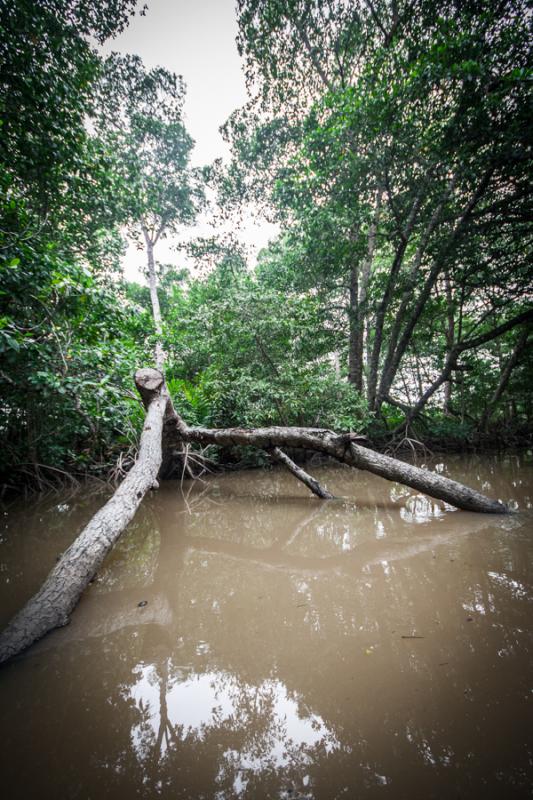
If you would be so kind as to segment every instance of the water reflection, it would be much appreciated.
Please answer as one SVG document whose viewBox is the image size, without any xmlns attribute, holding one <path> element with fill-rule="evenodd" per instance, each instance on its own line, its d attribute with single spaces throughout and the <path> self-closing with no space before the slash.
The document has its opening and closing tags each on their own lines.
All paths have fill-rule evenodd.
<svg viewBox="0 0 533 800">
<path fill-rule="evenodd" d="M 423 495 L 407 496 L 405 504 L 400 510 L 400 515 L 403 520 L 408 523 L 425 523 L 445 516 L 446 503 L 435 501 Z"/>
<path fill-rule="evenodd" d="M 292 774 L 297 774 L 302 787 L 308 787 L 311 781 L 305 769 L 322 755 L 332 753 L 340 744 L 321 718 L 303 707 L 301 697 L 289 695 L 287 688 L 278 680 L 267 680 L 256 686 L 238 682 L 232 673 L 218 672 L 195 673 L 191 667 L 174 666 L 172 662 L 166 662 L 159 667 L 153 665 L 141 667 L 129 691 L 139 711 L 139 723 L 132 728 L 132 743 L 140 764 L 157 762 L 161 771 L 165 770 L 165 762 L 174 760 L 175 752 L 185 748 L 200 749 L 215 736 L 219 744 L 219 757 L 213 790 L 216 797 L 239 797 L 260 776 L 268 773 L 282 781 L 290 767 Z"/>
<path fill-rule="evenodd" d="M 280 471 L 218 477 L 182 498 L 176 485 L 167 485 L 150 499 L 82 601 L 70 626 L 53 634 L 1 674 L 3 784 L 10 798 L 243 798 L 468 797 L 528 797 L 533 753 L 528 739 L 531 656 L 531 518 L 526 511 L 506 519 L 458 512 L 365 475 L 325 467 L 318 476 L 344 498 L 320 504 Z M 11 592 L 25 592 L 40 579 L 41 563 L 51 562 L 68 537 L 62 522 L 81 526 L 91 507 L 59 509 L 54 505 L 9 512 L 0 553 Z M 458 468 L 492 482 L 499 495 L 528 507 L 531 468 L 476 459 L 472 464 L 444 464 L 438 468 L 459 477 Z M 47 535 L 39 538 L 43 518 L 51 521 Z M 12 532 L 18 528 L 26 533 L 19 545 Z"/>
</svg>

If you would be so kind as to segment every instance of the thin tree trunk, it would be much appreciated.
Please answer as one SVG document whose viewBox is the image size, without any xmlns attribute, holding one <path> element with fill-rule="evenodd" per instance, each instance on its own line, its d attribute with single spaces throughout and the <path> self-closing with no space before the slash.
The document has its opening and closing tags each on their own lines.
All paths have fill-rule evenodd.
<svg viewBox="0 0 533 800">
<path fill-rule="evenodd" d="M 444 260 L 452 253 L 460 236 L 464 233 L 467 224 L 473 211 L 483 196 L 489 184 L 493 174 L 493 169 L 489 168 L 484 175 L 456 224 L 442 253 L 435 259 L 423 285 L 422 289 L 414 305 L 413 311 L 404 328 L 387 370 L 383 375 L 380 384 L 380 396 L 376 396 L 374 403 L 375 410 L 379 412 L 380 406 L 385 396 L 389 394 L 402 359 L 410 343 L 415 329 L 442 269 Z"/>
<path fill-rule="evenodd" d="M 383 332 L 386 314 L 392 299 L 398 275 L 400 270 L 410 237 L 413 231 L 417 216 L 422 200 L 421 192 L 414 199 L 405 228 L 401 233 L 401 238 L 390 271 L 384 294 L 377 310 L 374 328 L 374 334 L 369 371 L 367 393 L 370 410 L 379 411 L 377 404 L 377 387 L 380 357 L 383 340 Z"/>
<path fill-rule="evenodd" d="M 446 309 L 446 336 L 447 354 L 451 353 L 454 345 L 455 337 L 455 320 L 453 302 L 453 296 L 449 272 L 446 272 L 445 279 Z M 444 389 L 444 397 L 443 412 L 445 416 L 451 416 L 452 382 L 450 378 L 445 382 Z"/>
<path fill-rule="evenodd" d="M 154 353 L 156 368 L 163 373 L 166 356 L 162 343 L 162 318 L 159 300 L 154 254 L 154 247 L 164 230 L 164 221 L 156 232 L 150 230 L 143 221 L 141 227 L 145 241 L 147 255 L 149 287 L 156 338 Z M 188 463 L 187 455 L 180 444 L 176 454 L 174 453 L 175 447 L 170 452 L 163 441 L 163 453 L 160 474 L 161 479 L 173 477 L 178 469 L 180 474 L 187 473 L 188 477 L 195 477 Z M 177 462 L 175 455 L 180 458 L 181 463 Z"/>
<path fill-rule="evenodd" d="M 360 283 L 359 303 L 362 309 L 364 317 L 368 300 L 368 289 L 372 272 L 372 267 L 379 222 L 381 214 L 383 190 L 380 186 L 376 192 L 375 211 L 368 233 L 367 252 L 363 264 Z"/>
<path fill-rule="evenodd" d="M 392 326 L 388 339 L 387 353 L 384 361 L 380 383 L 377 393 L 377 401 L 378 407 L 384 397 L 389 393 L 392 383 L 389 377 L 397 343 L 406 314 L 409 305 L 412 301 L 417 279 L 422 263 L 423 258 L 432 235 L 441 219 L 444 207 L 453 190 L 455 183 L 455 176 L 448 183 L 441 199 L 421 236 L 407 279 L 407 283 L 402 295 L 401 301 Z"/>
<path fill-rule="evenodd" d="M 365 338 L 365 321 L 368 303 L 368 290 L 372 268 L 374 251 L 381 208 L 382 191 L 380 188 L 376 194 L 376 202 L 375 211 L 368 232 L 367 251 L 361 267 L 357 264 L 352 267 L 350 278 L 350 328 L 349 351 L 349 380 L 359 392 L 363 391 L 364 358 Z"/>
<path fill-rule="evenodd" d="M 440 374 L 419 399 L 402 424 L 396 429 L 395 433 L 405 428 L 412 422 L 425 406 L 434 393 L 448 380 L 453 370 L 457 368 L 457 361 L 461 353 L 467 350 L 476 348 L 496 338 L 509 330 L 523 323 L 530 323 L 533 319 L 533 309 L 520 314 L 486 333 L 472 339 L 456 344 L 448 354 L 443 368 Z M 464 410 L 463 408 L 461 421 L 464 422 Z"/>
<path fill-rule="evenodd" d="M 495 411 L 496 407 L 508 384 L 513 370 L 517 364 L 522 353 L 526 346 L 529 335 L 531 331 L 526 326 L 521 332 L 514 348 L 501 374 L 499 382 L 497 387 L 489 401 L 481 418 L 479 428 L 484 431 L 488 426 L 491 417 Z"/>
<path fill-rule="evenodd" d="M 357 263 L 352 265 L 350 273 L 349 310 L 349 331 L 348 380 L 358 391 L 362 391 L 363 373 L 363 339 L 361 333 L 361 310 L 359 304 L 359 266 Z"/>
<path fill-rule="evenodd" d="M 157 369 L 162 370 L 164 365 L 165 355 L 162 345 L 161 339 L 162 335 L 162 320 L 157 287 L 157 279 L 155 267 L 154 252 L 154 243 L 150 237 L 147 228 L 143 225 L 142 229 L 146 245 L 148 270 L 149 286 L 152 309 L 155 329 L 157 336 L 157 340 L 155 346 L 155 360 Z"/>
</svg>

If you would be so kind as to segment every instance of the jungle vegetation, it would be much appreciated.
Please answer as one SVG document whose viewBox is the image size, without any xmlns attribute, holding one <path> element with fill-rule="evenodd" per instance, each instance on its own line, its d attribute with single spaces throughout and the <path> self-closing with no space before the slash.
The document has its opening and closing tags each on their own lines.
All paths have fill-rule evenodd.
<svg viewBox="0 0 533 800">
<path fill-rule="evenodd" d="M 531 221 L 531 10 L 525 0 L 486 3 L 437 0 L 237 0 L 238 44 L 245 66 L 250 98 L 223 126 L 232 151 L 231 162 L 190 168 L 193 142 L 183 122 L 184 81 L 162 67 L 148 71 L 137 55 L 102 57 L 99 45 L 119 33 L 136 10 L 133 0 L 0 0 L 0 482 L 4 488 L 45 487 L 56 477 L 112 474 L 118 458 L 125 470 L 133 458 L 144 415 L 133 389 L 133 373 L 139 366 L 163 365 L 174 404 L 188 423 L 212 426 L 304 425 L 357 432 L 384 446 L 414 438 L 443 446 L 531 441 L 533 417 Z M 157 262 L 157 243 L 166 236 L 191 224 L 206 205 L 206 190 L 217 198 L 213 214 L 236 221 L 245 202 L 280 224 L 280 235 L 250 263 L 236 236 L 195 241 L 189 246 L 198 268 L 186 270 L 179 251 L 172 265 Z M 125 281 L 120 265 L 126 237 L 132 237 L 145 252 L 148 286 Z"/>
</svg>

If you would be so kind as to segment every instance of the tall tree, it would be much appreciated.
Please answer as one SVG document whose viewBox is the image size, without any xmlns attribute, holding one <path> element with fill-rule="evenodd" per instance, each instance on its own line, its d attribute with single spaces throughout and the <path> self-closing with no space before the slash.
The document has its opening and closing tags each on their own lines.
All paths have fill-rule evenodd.
<svg viewBox="0 0 533 800">
<path fill-rule="evenodd" d="M 203 199 L 201 171 L 190 168 L 189 159 L 194 143 L 183 124 L 182 116 L 185 88 L 182 78 L 160 67 L 147 71 L 139 57 L 113 54 L 106 63 L 100 86 L 101 90 L 98 129 L 114 149 L 119 168 L 127 179 L 130 197 L 130 232 L 138 243 L 141 236 L 145 247 L 152 308 L 157 339 L 155 347 L 157 368 L 163 367 L 164 355 L 161 342 L 162 320 L 157 287 L 157 277 L 154 250 L 160 240 L 193 222 Z"/>
</svg>

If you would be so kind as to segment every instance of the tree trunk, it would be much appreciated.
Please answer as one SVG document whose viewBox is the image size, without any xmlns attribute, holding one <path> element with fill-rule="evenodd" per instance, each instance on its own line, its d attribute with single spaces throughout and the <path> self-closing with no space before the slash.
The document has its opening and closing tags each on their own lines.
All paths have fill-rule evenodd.
<svg viewBox="0 0 533 800">
<path fill-rule="evenodd" d="M 446 341 L 447 353 L 450 353 L 453 348 L 455 340 L 455 317 L 454 310 L 453 295 L 449 272 L 446 272 L 445 279 L 446 311 L 447 324 L 446 325 Z M 452 384 L 451 378 L 445 382 L 444 389 L 444 397 L 443 412 L 445 416 L 451 416 Z"/>
<path fill-rule="evenodd" d="M 154 247 L 163 231 L 165 226 L 160 227 L 156 233 L 150 231 L 146 224 L 142 222 L 141 227 L 145 242 L 147 255 L 149 287 L 154 325 L 156 333 L 156 340 L 154 348 L 154 353 L 156 368 L 163 373 L 166 356 L 162 342 L 162 318 L 159 300 L 154 254 Z M 176 448 L 168 449 L 163 441 L 163 451 L 159 477 L 166 479 L 174 477 L 178 474 L 182 475 L 185 471 L 188 477 L 195 478 L 187 461 L 187 455 L 181 446 L 178 447 L 178 453 L 173 452 Z"/>
<path fill-rule="evenodd" d="M 420 192 L 413 203 L 404 229 L 400 231 L 400 241 L 390 268 L 387 283 L 382 298 L 377 308 L 374 326 L 374 335 L 371 354 L 367 391 L 367 396 L 370 409 L 379 413 L 380 409 L 377 404 L 378 375 L 386 315 L 392 300 L 397 280 L 403 260 L 422 200 Z"/>
<path fill-rule="evenodd" d="M 379 222 L 381 213 L 383 190 L 380 185 L 376 191 L 375 210 L 368 232 L 366 256 L 363 262 L 359 282 L 358 314 L 359 320 L 360 355 L 362 375 L 361 376 L 361 390 L 363 389 L 364 357 L 365 349 L 368 349 L 366 364 L 370 363 L 370 356 L 368 332 L 369 328 L 368 309 L 368 293 L 373 266 L 373 262 Z"/>
<path fill-rule="evenodd" d="M 376 192 L 375 211 L 368 230 L 366 254 L 360 266 L 357 262 L 353 265 L 350 273 L 349 298 L 349 364 L 348 379 L 359 392 L 363 391 L 365 334 L 365 320 L 368 308 L 368 291 L 371 273 L 379 219 L 381 210 L 381 202 L 382 192 L 381 188 Z"/>
<path fill-rule="evenodd" d="M 481 418 L 479 426 L 480 430 L 487 430 L 490 419 L 494 413 L 497 405 L 508 385 L 512 373 L 519 360 L 522 353 L 526 346 L 528 338 L 531 332 L 527 327 L 523 327 L 516 344 L 501 374 L 499 382 L 497 387 L 489 401 Z"/>
<path fill-rule="evenodd" d="M 414 331 L 430 297 L 437 280 L 443 268 L 444 261 L 450 257 L 467 228 L 471 215 L 486 191 L 492 177 L 494 170 L 491 166 L 486 172 L 461 214 L 452 231 L 442 251 L 435 258 L 423 283 L 422 288 L 413 306 L 412 312 L 403 329 L 394 352 L 391 356 L 389 365 L 380 382 L 380 389 L 374 401 L 373 409 L 378 413 L 384 399 L 390 392 L 401 362 L 411 342 Z"/>
<path fill-rule="evenodd" d="M 358 264 L 354 264 L 351 269 L 350 275 L 349 306 L 349 329 L 348 380 L 360 393 L 363 387 L 363 348 L 362 325 L 361 310 L 359 304 L 359 285 Z"/>
<path fill-rule="evenodd" d="M 157 279 L 155 267 L 154 250 L 154 244 L 147 230 L 143 225 L 142 229 L 145 240 L 147 253 L 148 273 L 150 295 L 155 329 L 157 336 L 157 340 L 155 346 L 155 357 L 157 369 L 162 370 L 164 365 L 165 357 L 161 341 L 162 333 L 162 319 L 157 288 Z"/>
<path fill-rule="evenodd" d="M 377 401 L 376 410 L 378 410 L 385 397 L 390 393 L 395 374 L 391 374 L 392 366 L 397 344 L 408 309 L 413 299 L 423 259 L 432 236 L 441 219 L 444 207 L 455 185 L 455 176 L 448 181 L 446 189 L 435 211 L 421 235 L 420 240 L 412 261 L 407 278 L 406 286 L 402 294 L 401 301 L 395 314 L 393 324 L 389 332 L 387 350 L 383 365 L 381 378 L 377 392 Z"/>
<path fill-rule="evenodd" d="M 428 401 L 442 384 L 449 380 L 453 370 L 457 369 L 457 362 L 460 355 L 467 350 L 476 348 L 498 337 L 504 333 L 523 323 L 530 325 L 533 321 L 533 308 L 521 313 L 491 330 L 472 339 L 456 343 L 446 357 L 444 366 L 440 374 L 414 405 L 404 421 L 394 430 L 394 434 L 408 427 L 413 420 L 422 410 Z M 464 376 L 461 380 L 461 422 L 464 422 Z"/>
<path fill-rule="evenodd" d="M 161 463 L 163 422 L 168 401 L 163 376 L 155 370 L 145 369 L 138 371 L 135 377 L 137 387 L 148 408 L 140 442 L 139 456 L 134 466 L 120 486 L 110 499 L 94 516 L 52 570 L 39 590 L 13 619 L 0 636 L 0 663 L 14 656 L 53 629 L 67 624 L 71 613 L 83 592 L 103 562 L 106 556 L 135 514 L 146 492 L 155 484 Z"/>
<path fill-rule="evenodd" d="M 352 434 L 337 434 L 325 429 L 276 427 L 255 429 L 235 428 L 222 429 L 190 428 L 175 411 L 165 422 L 164 436 L 205 445 L 216 445 L 225 447 L 240 446 L 251 446 L 270 451 L 276 447 L 300 448 L 322 453 L 357 469 L 366 470 L 392 481 L 401 483 L 464 510 L 488 513 L 506 513 L 508 509 L 503 503 L 489 498 L 453 480 L 376 452 L 355 442 L 362 437 Z"/>
</svg>

